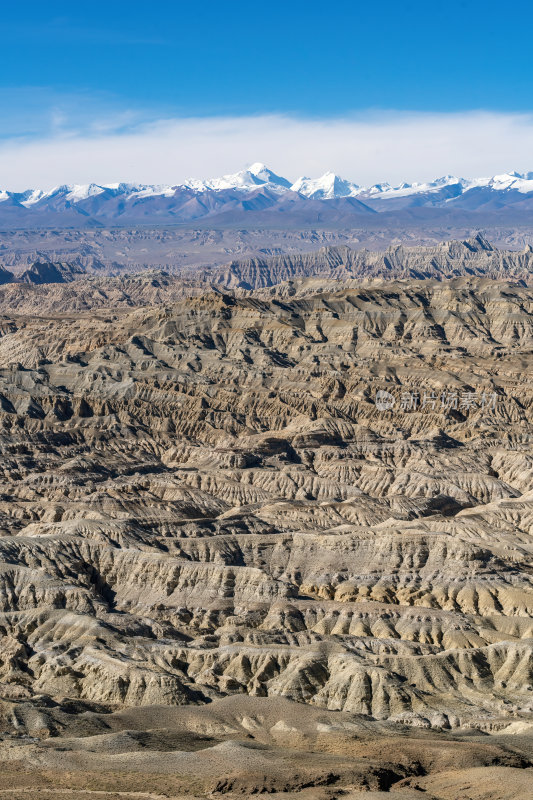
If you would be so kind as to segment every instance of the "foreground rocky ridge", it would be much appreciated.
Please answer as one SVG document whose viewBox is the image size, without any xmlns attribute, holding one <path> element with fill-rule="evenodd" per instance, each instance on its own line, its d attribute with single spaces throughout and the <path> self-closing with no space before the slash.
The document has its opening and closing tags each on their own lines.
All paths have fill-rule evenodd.
<svg viewBox="0 0 533 800">
<path fill-rule="evenodd" d="M 408 729 L 446 731 L 527 732 L 533 724 L 533 493 L 531 352 L 533 344 L 533 292 L 526 285 L 482 279 L 347 284 L 316 278 L 238 296 L 216 290 L 161 306 L 53 314 L 4 313 L 0 321 L 0 562 L 0 705 L 5 731 L 37 737 L 72 733 L 72 712 L 100 714 L 126 707 L 199 705 L 226 697 L 280 698 L 350 715 L 350 725 L 375 725 L 373 737 Z M 500 755 L 468 762 L 468 769 L 494 764 L 521 772 L 528 758 Z M 425 772 L 411 767 L 365 786 L 377 790 Z M 395 404 L 389 411 L 376 407 L 377 391 L 388 391 Z M 284 738 L 292 711 L 271 722 Z M 47 763 L 36 741 L 30 756 L 35 767 Z M 216 791 L 240 791 L 232 781 Z"/>
<path fill-rule="evenodd" d="M 490 735 L 467 731 L 451 732 L 414 729 L 403 725 L 373 721 L 360 715 L 329 711 L 279 698 L 239 696 L 229 697 L 206 705 L 174 707 L 149 706 L 106 713 L 83 704 L 55 709 L 17 707 L 17 719 L 35 722 L 44 713 L 53 718 L 62 735 L 49 738 L 5 736 L 1 745 L 0 792 L 11 800 L 32 796 L 70 797 L 79 800 L 130 798 L 153 800 L 194 798 L 247 797 L 267 794 L 275 800 L 298 797 L 302 800 L 333 800 L 337 798 L 390 800 L 525 800 L 531 784 L 531 734 L 524 730 Z"/>
</svg>

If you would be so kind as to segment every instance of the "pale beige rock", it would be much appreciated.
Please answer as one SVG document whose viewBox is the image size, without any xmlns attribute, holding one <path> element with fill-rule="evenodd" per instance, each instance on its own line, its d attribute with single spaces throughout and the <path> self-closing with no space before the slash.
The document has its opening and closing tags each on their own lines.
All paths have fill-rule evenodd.
<svg viewBox="0 0 533 800">
<path fill-rule="evenodd" d="M 223 697 L 252 704 L 240 721 L 209 721 L 280 748 L 316 740 L 285 715 L 259 720 L 253 703 L 297 701 L 313 714 L 313 736 L 335 737 L 340 713 L 350 725 L 369 724 L 379 739 L 385 726 L 423 736 L 458 736 L 457 730 L 497 732 L 507 728 L 506 742 L 529 734 L 533 711 L 533 497 L 531 348 L 533 343 L 532 289 L 514 283 L 462 278 L 447 282 L 317 284 L 318 279 L 240 296 L 215 291 L 162 306 L 79 314 L 5 315 L 0 342 L 0 687 L 6 730 L 38 737 L 55 733 L 63 709 L 74 703 L 78 725 L 87 711 L 180 706 L 186 718 Z M 305 781 L 273 780 L 264 754 L 223 740 L 205 772 L 213 775 L 221 762 L 242 757 L 249 766 L 217 790 L 231 793 L 307 791 Z M 378 790 L 416 775 L 415 756 L 390 781 L 377 772 L 365 788 Z M 402 409 L 401 393 L 435 394 L 435 408 Z M 374 395 L 383 388 L 398 398 L 393 411 L 378 410 Z M 458 392 L 458 409 L 441 410 L 441 392 Z M 455 789 L 427 782 L 427 796 L 448 797 Z M 172 769 L 194 770 L 190 754 L 172 759 Z M 109 741 L 110 752 L 131 744 L 129 736 Z M 497 396 L 495 408 L 480 408 L 481 394 Z M 328 787 L 324 764 L 310 785 Z M 132 769 L 132 753 L 108 768 Z M 476 394 L 476 405 L 460 405 L 465 393 Z M 342 772 L 345 787 L 364 786 Z M 94 752 L 83 766 L 90 771 L 98 761 Z M 149 758 L 138 758 L 139 770 L 149 770 Z M 500 760 L 502 770 L 521 766 Z"/>
</svg>

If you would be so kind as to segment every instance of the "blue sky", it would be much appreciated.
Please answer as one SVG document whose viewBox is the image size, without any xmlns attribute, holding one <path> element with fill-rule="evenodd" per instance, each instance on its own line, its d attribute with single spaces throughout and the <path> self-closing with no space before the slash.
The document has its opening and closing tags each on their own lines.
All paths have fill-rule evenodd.
<svg viewBox="0 0 533 800">
<path fill-rule="evenodd" d="M 467 0 L 433 3 L 417 0 L 370 2 L 336 0 L 330 3 L 272 0 L 268 3 L 223 2 L 184 3 L 178 2 L 46 2 L 29 0 L 22 5 L 8 4 L 2 10 L 2 69 L 0 73 L 0 170 L 7 171 L 1 148 L 12 154 L 14 148 L 64 139 L 96 139 L 137 136 L 169 120 L 274 117 L 295 122 L 330 120 L 333 126 L 346 119 L 395 119 L 422 114 L 428 120 L 444 115 L 460 124 L 461 114 L 491 112 L 498 119 L 529 119 L 533 104 L 531 54 L 527 41 L 533 17 L 531 2 L 496 3 Z M 220 169 L 226 172 L 235 166 L 222 147 Z M 133 178 L 134 163 L 117 168 Z M 510 140 L 509 155 L 522 157 Z M 357 146 L 348 136 L 346 148 Z M 58 175 L 63 170 L 58 150 Z M 260 152 L 251 160 L 266 160 Z M 327 152 L 318 160 L 325 165 Z"/>
<path fill-rule="evenodd" d="M 533 6 L 527 2 L 496 3 L 467 0 L 431 3 L 414 0 L 308 2 L 271 0 L 267 3 L 239 2 L 138 2 L 110 1 L 42 3 L 31 0 L 22 4 L 5 4 L 2 10 L 2 67 L 0 82 L 6 88 L 41 85 L 65 93 L 84 91 L 114 95 L 127 105 L 154 106 L 182 114 L 247 113 L 280 111 L 310 114 L 336 114 L 363 108 L 422 110 L 454 110 L 467 109 L 530 110 L 532 99 L 531 53 L 527 41 L 533 20 Z"/>
</svg>

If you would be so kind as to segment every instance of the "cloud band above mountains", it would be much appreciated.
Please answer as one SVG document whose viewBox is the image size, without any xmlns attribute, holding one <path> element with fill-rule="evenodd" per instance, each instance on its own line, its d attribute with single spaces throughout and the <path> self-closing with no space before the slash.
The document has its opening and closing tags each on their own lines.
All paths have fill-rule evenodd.
<svg viewBox="0 0 533 800">
<path fill-rule="evenodd" d="M 202 178 L 238 170 L 245 162 L 264 161 L 292 180 L 303 174 L 315 175 L 331 169 L 361 184 L 370 184 L 385 180 L 395 183 L 405 180 L 429 180 L 440 174 L 452 173 L 464 176 L 489 175 L 514 169 L 525 171 L 533 169 L 533 114 L 474 111 L 465 113 L 425 113 L 369 112 L 342 118 L 314 119 L 275 114 L 247 116 L 190 118 L 170 118 L 124 124 L 124 113 L 118 117 L 116 126 L 107 120 L 78 128 L 70 120 L 46 136 L 4 137 L 0 144 L 0 187 L 19 191 L 33 186 L 48 187 L 63 183 L 134 181 L 150 183 L 181 181 L 190 176 Z"/>
</svg>

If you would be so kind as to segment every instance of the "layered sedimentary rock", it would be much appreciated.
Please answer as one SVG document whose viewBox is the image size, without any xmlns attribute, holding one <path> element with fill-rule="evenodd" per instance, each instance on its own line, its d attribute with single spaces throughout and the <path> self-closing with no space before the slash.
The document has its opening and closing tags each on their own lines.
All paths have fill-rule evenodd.
<svg viewBox="0 0 533 800">
<path fill-rule="evenodd" d="M 394 279 L 425 279 L 446 280 L 458 277 L 477 277 L 495 279 L 512 279 L 530 286 L 533 275 L 533 249 L 529 244 L 522 250 L 499 250 L 481 235 L 461 241 L 446 241 L 431 247 L 395 245 L 383 250 L 354 249 L 348 246 L 325 246 L 311 251 L 270 255 L 271 249 L 257 257 L 233 261 L 225 266 L 204 267 L 199 251 L 197 264 L 179 269 L 171 262 L 169 270 L 141 270 L 138 265 L 120 264 L 103 259 L 90 263 L 78 254 L 68 262 L 37 260 L 23 272 L 18 265 L 16 274 L 0 266 L 0 308 L 17 314 L 32 313 L 37 308 L 48 313 L 70 312 L 80 310 L 157 305 L 204 293 L 212 288 L 241 294 L 247 291 L 279 286 L 283 281 L 285 295 L 290 296 L 294 291 L 292 281 L 315 276 L 322 282 L 317 285 L 308 284 L 307 290 L 323 289 L 325 280 L 350 282 L 370 279 L 379 282 Z M 209 246 L 210 237 L 199 237 L 199 247 Z M 147 254 L 155 244 L 149 239 L 145 249 Z M 312 237 L 315 248 L 324 237 Z M 112 278 L 105 273 L 112 271 Z"/>
<path fill-rule="evenodd" d="M 217 283 L 233 288 L 239 287 L 254 289 L 278 284 L 283 281 L 318 275 L 344 280 L 348 278 L 417 279 L 423 278 L 446 279 L 462 276 L 477 276 L 495 279 L 515 279 L 530 283 L 533 276 L 533 250 L 529 244 L 521 251 L 497 250 L 483 235 L 479 235 L 463 241 L 445 241 L 432 247 L 392 245 L 383 251 L 355 250 L 348 246 L 326 246 L 315 252 L 276 255 L 269 257 L 255 257 L 232 261 L 225 267 L 205 274 Z"/>
<path fill-rule="evenodd" d="M 352 723 L 394 726 L 384 731 L 473 729 L 488 732 L 533 724 L 533 491 L 531 354 L 533 343 L 533 292 L 513 282 L 462 279 L 371 284 L 312 279 L 240 296 L 216 290 L 161 306 L 33 315 L 4 312 L 0 322 L 0 693 L 4 729 L 39 736 L 73 728 L 69 709 L 106 715 L 126 707 L 197 705 L 239 696 L 297 701 L 323 713 L 344 712 Z M 496 763 L 520 771 L 528 760 L 484 757 L 464 765 L 469 769 Z M 381 790 L 418 774 L 412 766 L 365 786 Z M 281 714 L 276 741 L 279 745 L 291 720 Z M 31 758 L 44 758 L 36 743 Z M 237 778 L 223 790 L 238 791 Z"/>
</svg>

